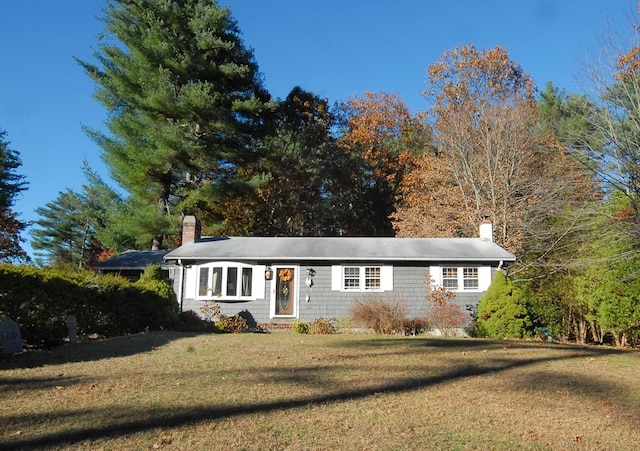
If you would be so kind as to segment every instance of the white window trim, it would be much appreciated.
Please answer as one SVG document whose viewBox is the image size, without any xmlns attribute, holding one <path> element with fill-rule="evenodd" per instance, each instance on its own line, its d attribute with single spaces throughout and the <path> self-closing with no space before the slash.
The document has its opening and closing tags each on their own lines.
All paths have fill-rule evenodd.
<svg viewBox="0 0 640 451">
<path fill-rule="evenodd" d="M 260 299 L 264 298 L 265 285 L 264 282 L 264 265 L 256 265 L 234 262 L 209 262 L 209 263 L 198 265 L 194 265 L 194 279 L 195 299 L 200 300 L 216 300 L 221 302 L 248 301 Z M 222 268 L 221 288 L 226 291 L 228 272 L 228 268 L 237 268 L 237 282 L 238 292 L 242 293 L 242 269 L 247 268 L 252 269 L 251 288 L 251 295 L 247 296 L 237 295 L 233 296 L 223 295 L 217 295 L 211 292 L 212 276 L 213 268 Z M 204 295 L 200 295 L 199 291 L 200 277 L 200 273 L 201 269 L 207 269 L 209 273 L 208 281 L 209 285 L 209 291 Z"/>
<path fill-rule="evenodd" d="M 351 293 L 358 293 L 367 292 L 365 293 L 393 291 L 393 266 L 388 265 L 368 264 L 345 264 L 341 265 L 332 265 L 332 290 L 337 291 Z M 365 276 L 366 268 L 380 268 L 380 288 L 374 289 L 367 289 L 365 285 Z M 346 288 L 344 283 L 345 279 L 345 268 L 359 268 L 359 288 Z"/>
<path fill-rule="evenodd" d="M 443 273 L 445 268 L 456 268 L 458 285 L 456 289 L 451 289 L 451 291 L 458 292 L 474 293 L 486 291 L 491 282 L 491 267 L 487 266 L 473 265 L 460 265 L 452 264 L 450 265 L 434 266 L 430 267 L 429 273 L 436 286 L 443 286 Z M 478 273 L 478 287 L 471 289 L 464 289 L 464 270 L 469 268 L 477 269 Z"/>
</svg>

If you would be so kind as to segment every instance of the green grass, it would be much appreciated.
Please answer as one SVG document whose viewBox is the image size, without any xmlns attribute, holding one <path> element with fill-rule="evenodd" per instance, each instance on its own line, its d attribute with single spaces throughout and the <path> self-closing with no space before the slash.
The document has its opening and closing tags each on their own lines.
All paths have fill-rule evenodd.
<svg viewBox="0 0 640 451">
<path fill-rule="evenodd" d="M 347 450 L 470 449 L 635 449 L 640 441 L 640 352 L 607 348 L 526 342 L 379 336 L 366 334 L 302 335 L 287 332 L 266 334 L 212 335 L 160 332 L 61 347 L 48 352 L 34 352 L 0 360 L 0 448 L 26 449 L 234 449 L 263 450 L 336 449 Z"/>
</svg>

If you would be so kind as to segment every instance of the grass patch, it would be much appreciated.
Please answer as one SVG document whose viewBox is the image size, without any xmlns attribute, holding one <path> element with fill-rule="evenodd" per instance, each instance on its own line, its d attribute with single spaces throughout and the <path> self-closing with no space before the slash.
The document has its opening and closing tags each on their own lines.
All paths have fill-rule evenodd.
<svg viewBox="0 0 640 451">
<path fill-rule="evenodd" d="M 639 352 L 606 348 L 529 342 L 339 334 L 335 335 L 302 335 L 288 332 L 268 334 L 207 335 L 167 332 L 152 333 L 61 347 L 48 352 L 36 352 L 0 360 L 0 448 L 39 449 L 49 447 L 57 449 L 292 449 L 634 449 L 640 440 Z"/>
</svg>

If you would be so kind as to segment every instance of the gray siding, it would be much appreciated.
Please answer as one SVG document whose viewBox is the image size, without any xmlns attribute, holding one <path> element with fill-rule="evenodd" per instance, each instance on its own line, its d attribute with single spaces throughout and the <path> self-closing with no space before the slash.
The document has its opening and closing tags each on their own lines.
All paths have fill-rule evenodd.
<svg viewBox="0 0 640 451">
<path fill-rule="evenodd" d="M 308 288 L 304 282 L 306 275 L 304 270 L 305 266 L 300 266 L 298 273 L 299 301 L 298 318 L 310 322 L 317 318 L 330 318 L 334 319 L 349 318 L 350 310 L 356 300 L 365 300 L 372 297 L 380 298 L 386 300 L 400 300 L 407 306 L 407 317 L 422 317 L 427 314 L 430 303 L 425 299 L 426 289 L 423 276 L 429 271 L 429 266 L 406 266 L 394 265 L 393 291 L 377 293 L 353 293 L 336 291 L 332 290 L 331 265 L 314 265 L 315 275 L 313 279 L 314 284 L 312 288 Z M 230 303 L 220 302 L 222 314 L 231 316 L 246 310 L 251 314 L 258 323 L 291 323 L 294 319 L 286 318 L 270 318 L 270 290 L 271 284 L 267 282 L 263 299 L 247 302 L 240 302 Z M 477 304 L 483 293 L 477 292 L 459 293 L 453 301 L 463 307 L 470 304 Z M 205 302 L 192 299 L 184 299 L 182 310 L 193 310 L 200 314 L 200 308 Z M 176 285 L 179 280 L 177 272 L 174 278 Z M 304 300 L 308 294 L 309 301 Z M 491 273 L 495 275 L 495 267 Z"/>
</svg>

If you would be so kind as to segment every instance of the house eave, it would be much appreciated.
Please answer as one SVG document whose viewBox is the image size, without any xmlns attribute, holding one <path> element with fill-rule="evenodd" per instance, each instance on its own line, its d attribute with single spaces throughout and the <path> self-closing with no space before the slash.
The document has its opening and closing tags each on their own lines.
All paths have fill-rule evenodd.
<svg viewBox="0 0 640 451">
<path fill-rule="evenodd" d="M 233 256 L 217 257 L 213 256 L 209 257 L 181 255 L 182 256 L 166 258 L 166 261 L 198 262 L 209 261 L 231 261 L 280 262 L 332 262 L 336 261 L 345 262 L 404 262 L 408 263 L 415 262 L 440 262 L 444 261 L 451 262 L 497 262 L 501 261 L 508 262 L 514 262 L 516 258 L 485 257 L 481 258 L 465 257 L 439 258 L 414 258 L 392 257 L 378 257 L 374 258 L 362 257 L 335 257 L 331 258 L 319 257 L 291 257 L 273 256 L 269 257 L 261 256 Z"/>
<path fill-rule="evenodd" d="M 225 261 L 286 262 L 408 262 L 440 262 L 444 261 L 459 262 L 511 262 L 516 260 L 515 256 L 491 242 L 474 238 L 389 238 L 280 237 L 274 238 L 260 237 L 209 238 L 198 242 L 189 243 L 169 253 L 164 257 L 165 261 L 171 260 L 180 262 Z"/>
</svg>

